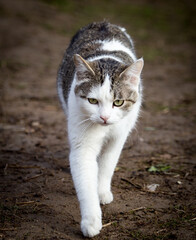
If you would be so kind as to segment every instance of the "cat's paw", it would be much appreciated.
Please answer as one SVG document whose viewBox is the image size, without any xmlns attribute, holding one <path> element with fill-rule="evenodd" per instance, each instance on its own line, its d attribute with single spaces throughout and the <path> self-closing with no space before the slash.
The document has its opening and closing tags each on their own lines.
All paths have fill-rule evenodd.
<svg viewBox="0 0 196 240">
<path fill-rule="evenodd" d="M 111 203 L 113 200 L 113 195 L 111 191 L 106 191 L 108 192 L 99 193 L 99 195 L 100 203 L 104 205 L 107 204 Z"/>
<path fill-rule="evenodd" d="M 98 234 L 99 234 L 102 227 L 101 217 L 93 216 L 89 216 L 82 219 L 81 224 L 81 229 L 83 233 L 84 236 L 87 237 L 93 237 Z"/>
</svg>

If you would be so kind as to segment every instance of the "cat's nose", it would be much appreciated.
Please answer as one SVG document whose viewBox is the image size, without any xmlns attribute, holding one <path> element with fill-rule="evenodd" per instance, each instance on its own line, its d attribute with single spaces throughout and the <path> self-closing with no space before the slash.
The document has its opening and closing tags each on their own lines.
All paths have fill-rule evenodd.
<svg viewBox="0 0 196 240">
<path fill-rule="evenodd" d="M 105 125 L 106 123 L 109 118 L 108 116 L 100 116 L 100 118 L 104 121 Z"/>
</svg>

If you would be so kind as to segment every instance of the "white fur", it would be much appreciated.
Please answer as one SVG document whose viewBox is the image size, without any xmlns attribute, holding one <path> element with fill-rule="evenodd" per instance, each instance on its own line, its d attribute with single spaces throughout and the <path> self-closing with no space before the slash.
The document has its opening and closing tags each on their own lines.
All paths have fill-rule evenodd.
<svg viewBox="0 0 196 240">
<path fill-rule="evenodd" d="M 97 60 L 99 60 L 105 58 L 109 58 L 115 60 L 115 61 L 123 63 L 121 59 L 112 55 L 100 55 L 102 56 L 98 56 L 92 57 L 88 59 L 87 60 L 91 62 Z"/>
<path fill-rule="evenodd" d="M 96 98 L 99 102 L 99 104 L 90 104 L 87 99 L 83 99 L 76 96 L 74 92 L 74 89 L 77 83 L 77 79 L 75 74 L 68 100 L 68 128 L 70 147 L 70 164 L 72 176 L 80 205 L 82 221 L 81 222 L 81 228 L 84 236 L 92 237 L 98 234 L 102 227 L 100 203 L 107 204 L 113 200 L 113 196 L 111 192 L 111 179 L 122 149 L 128 134 L 134 126 L 137 119 L 141 101 L 141 96 L 139 99 L 133 106 L 130 112 L 126 114 L 118 107 L 112 107 L 113 98 L 110 92 L 110 79 L 107 75 L 103 85 L 93 89 L 86 98 Z M 108 118 L 107 125 L 104 125 L 100 116 L 105 116 Z M 105 48 L 108 46 L 106 42 Z"/>
<path fill-rule="evenodd" d="M 113 40 L 109 41 L 111 40 L 103 40 L 105 41 L 98 40 L 97 42 L 102 44 L 100 48 L 101 50 L 108 51 L 122 51 L 126 53 L 135 61 L 136 61 L 136 58 L 133 52 L 128 48 L 123 45 L 123 43 L 118 40 L 114 39 Z"/>
<path fill-rule="evenodd" d="M 126 29 L 121 27 L 118 27 L 126 36 L 129 40 L 132 46 L 134 47 L 134 45 L 133 41 L 129 35 L 126 31 Z"/>
</svg>

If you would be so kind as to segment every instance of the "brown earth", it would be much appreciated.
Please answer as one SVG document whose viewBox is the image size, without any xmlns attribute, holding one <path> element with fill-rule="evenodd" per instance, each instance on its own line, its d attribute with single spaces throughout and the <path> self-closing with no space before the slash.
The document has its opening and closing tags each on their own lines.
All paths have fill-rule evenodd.
<svg viewBox="0 0 196 240">
<path fill-rule="evenodd" d="M 0 86 L 0 208 L 0 239 L 16 239 L 20 240 L 31 239 L 51 239 L 84 239 L 80 230 L 80 216 L 78 203 L 70 174 L 68 158 L 69 148 L 66 136 L 66 121 L 62 110 L 58 102 L 56 90 L 56 73 L 64 51 L 70 39 L 72 30 L 74 26 L 74 17 L 42 2 L 30 0 L 0 1 L 0 69 L 1 73 Z M 168 40 L 168 33 L 164 33 L 160 36 L 154 31 L 149 28 L 150 38 L 140 38 L 146 29 L 135 31 L 136 46 L 139 54 L 144 56 L 145 66 L 143 75 L 144 83 L 144 104 L 139 123 L 125 146 L 113 179 L 112 187 L 114 195 L 114 201 L 109 205 L 102 207 L 104 227 L 99 235 L 94 239 L 181 239 L 196 239 L 195 230 L 196 213 L 195 209 L 196 203 L 195 195 L 196 191 L 195 166 L 196 147 L 195 134 L 195 84 L 193 74 L 195 67 L 193 63 L 193 43 L 192 39 L 179 40 L 180 34 Z M 149 184 L 160 184 L 154 192 L 148 191 Z M 123 25 L 123 19 L 118 22 L 115 16 L 108 19 Z M 143 6 L 146 1 L 139 1 L 139 5 Z M 64 32 L 60 31 L 65 28 Z"/>
</svg>

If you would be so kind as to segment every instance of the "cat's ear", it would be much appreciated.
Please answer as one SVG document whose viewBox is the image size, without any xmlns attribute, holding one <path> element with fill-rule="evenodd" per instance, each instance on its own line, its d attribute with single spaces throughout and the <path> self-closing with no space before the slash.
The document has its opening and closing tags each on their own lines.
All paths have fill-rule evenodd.
<svg viewBox="0 0 196 240">
<path fill-rule="evenodd" d="M 130 83 L 132 85 L 136 87 L 139 85 L 140 77 L 144 64 L 143 58 L 140 58 L 128 67 L 121 73 L 119 77 L 124 79 Z"/>
<path fill-rule="evenodd" d="M 75 54 L 74 57 L 74 61 L 76 69 L 78 69 L 80 71 L 90 71 L 94 76 L 95 74 L 95 73 L 91 67 L 89 62 L 88 62 L 82 58 L 79 54 Z"/>
</svg>

